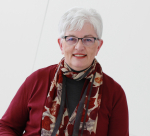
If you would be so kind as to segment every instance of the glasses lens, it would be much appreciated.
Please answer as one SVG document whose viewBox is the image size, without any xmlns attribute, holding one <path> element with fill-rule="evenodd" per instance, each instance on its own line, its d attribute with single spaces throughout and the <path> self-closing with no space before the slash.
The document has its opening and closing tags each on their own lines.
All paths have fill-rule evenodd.
<svg viewBox="0 0 150 136">
<path fill-rule="evenodd" d="M 78 39 L 79 38 L 73 37 L 66 37 L 66 41 L 69 45 L 73 45 L 77 43 Z"/>
<path fill-rule="evenodd" d="M 83 42 L 84 45 L 89 46 L 93 45 L 95 41 L 95 39 L 91 37 L 86 37 L 88 38 L 83 38 L 82 42 Z"/>
</svg>

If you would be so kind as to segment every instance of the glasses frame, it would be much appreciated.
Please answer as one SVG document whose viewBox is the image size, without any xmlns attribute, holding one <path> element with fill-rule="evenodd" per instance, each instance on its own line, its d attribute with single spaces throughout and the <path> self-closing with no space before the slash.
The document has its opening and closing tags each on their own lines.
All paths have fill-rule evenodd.
<svg viewBox="0 0 150 136">
<path fill-rule="evenodd" d="M 99 38 L 93 37 L 86 37 L 80 38 L 73 36 L 62 36 L 62 38 L 63 40 L 64 38 L 67 43 L 66 38 L 69 37 L 74 37 L 78 39 L 77 43 L 76 43 L 72 45 L 76 45 L 79 41 L 81 38 L 82 44 L 86 46 L 83 42 L 83 39 L 86 38 L 94 38 L 94 43 L 92 45 L 95 43 L 95 40 L 101 40 Z"/>
</svg>

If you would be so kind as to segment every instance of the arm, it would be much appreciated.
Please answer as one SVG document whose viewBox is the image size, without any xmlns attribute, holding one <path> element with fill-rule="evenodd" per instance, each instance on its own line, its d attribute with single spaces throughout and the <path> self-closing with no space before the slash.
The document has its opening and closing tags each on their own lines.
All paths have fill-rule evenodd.
<svg viewBox="0 0 150 136">
<path fill-rule="evenodd" d="M 26 83 L 25 81 L 19 89 L 15 96 L 11 102 L 7 110 L 0 121 L 0 136 L 13 136 L 22 135 L 23 132 L 27 121 L 28 119 L 28 111 L 27 106 L 28 100 L 28 96 L 25 85 Z"/>
<path fill-rule="evenodd" d="M 54 74 L 55 73 L 50 71 L 54 71 L 57 65 L 53 65 L 48 67 L 47 67 L 36 71 L 29 76 L 19 89 L 12 101 L 6 112 L 0 121 L 0 136 L 13 136 L 22 135 L 24 130 L 25 130 L 27 135 L 40 135 L 41 127 L 41 118 L 43 111 L 43 107 L 46 99 L 50 84 L 53 78 Z"/>
<path fill-rule="evenodd" d="M 128 108 L 125 94 L 122 88 L 121 87 L 116 90 L 114 95 L 113 100 L 111 115 L 109 122 L 108 131 L 108 136 L 129 136 L 129 127 L 128 120 L 129 122 L 128 115 Z"/>
</svg>

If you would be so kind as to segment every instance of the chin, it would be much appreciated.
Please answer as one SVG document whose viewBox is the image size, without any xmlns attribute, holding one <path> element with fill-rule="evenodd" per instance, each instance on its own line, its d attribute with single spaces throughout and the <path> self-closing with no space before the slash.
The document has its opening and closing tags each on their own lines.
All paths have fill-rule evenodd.
<svg viewBox="0 0 150 136">
<path fill-rule="evenodd" d="M 79 71 L 87 68 L 86 66 L 80 65 L 74 65 L 74 70 L 75 70 Z"/>
</svg>

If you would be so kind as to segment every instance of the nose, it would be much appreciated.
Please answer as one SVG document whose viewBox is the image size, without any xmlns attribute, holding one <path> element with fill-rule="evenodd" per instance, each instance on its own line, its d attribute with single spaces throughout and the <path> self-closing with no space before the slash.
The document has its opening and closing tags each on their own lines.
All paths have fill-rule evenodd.
<svg viewBox="0 0 150 136">
<path fill-rule="evenodd" d="M 78 50 L 84 50 L 85 47 L 84 46 L 81 39 L 80 38 L 78 42 L 75 46 L 75 49 Z"/>
</svg>

